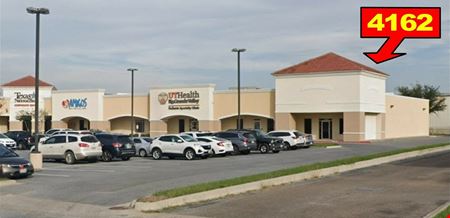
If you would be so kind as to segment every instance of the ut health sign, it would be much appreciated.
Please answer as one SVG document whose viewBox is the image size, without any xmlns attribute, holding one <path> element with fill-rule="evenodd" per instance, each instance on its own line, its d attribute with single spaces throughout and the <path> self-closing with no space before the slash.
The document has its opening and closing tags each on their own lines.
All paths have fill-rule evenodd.
<svg viewBox="0 0 450 218">
<path fill-rule="evenodd" d="M 62 104 L 62 107 L 66 109 L 86 109 L 88 104 L 87 99 L 88 98 L 74 98 L 70 99 L 64 99 L 61 104 Z"/>
<path fill-rule="evenodd" d="M 206 84 L 204 85 L 169 87 L 161 87 L 150 89 L 150 120 L 157 121 L 175 117 L 178 116 L 186 116 L 200 120 L 213 120 L 214 85 L 210 84 Z"/>
<path fill-rule="evenodd" d="M 173 92 L 161 92 L 158 96 L 158 100 L 161 105 L 165 105 L 168 104 L 168 109 L 171 110 L 199 110 L 200 108 L 199 101 L 200 103 L 200 96 L 199 92 L 195 90 L 192 90 L 188 92 L 179 91 Z"/>
</svg>

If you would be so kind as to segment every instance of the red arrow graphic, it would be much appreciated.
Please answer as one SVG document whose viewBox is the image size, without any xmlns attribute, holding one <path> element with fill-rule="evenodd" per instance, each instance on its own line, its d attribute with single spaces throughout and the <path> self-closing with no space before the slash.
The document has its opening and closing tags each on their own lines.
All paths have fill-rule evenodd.
<svg viewBox="0 0 450 218">
<path fill-rule="evenodd" d="M 387 39 L 377 52 L 364 52 L 364 56 L 365 55 L 377 64 L 396 58 L 402 56 L 407 54 L 405 53 L 394 53 L 397 48 L 402 42 L 405 38 L 403 37 L 394 36 Z"/>
</svg>

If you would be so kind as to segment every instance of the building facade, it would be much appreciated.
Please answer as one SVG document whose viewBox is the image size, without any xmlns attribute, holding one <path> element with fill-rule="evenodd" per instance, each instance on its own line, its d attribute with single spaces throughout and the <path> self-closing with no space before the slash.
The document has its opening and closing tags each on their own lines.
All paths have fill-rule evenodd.
<svg viewBox="0 0 450 218">
<path fill-rule="evenodd" d="M 242 89 L 241 94 L 241 112 L 242 128 L 256 128 L 264 131 L 294 129 L 311 134 L 315 139 L 345 141 L 361 141 L 377 139 L 428 135 L 429 129 L 428 100 L 411 98 L 385 93 L 385 82 L 389 75 L 332 53 L 324 55 L 278 71 L 272 74 L 275 78 L 275 89 Z M 42 112 L 41 129 L 58 128 L 87 129 L 95 129 L 128 134 L 133 127 L 137 133 L 154 136 L 169 133 L 177 133 L 187 131 L 217 131 L 237 128 L 237 90 L 216 90 L 214 84 L 159 87 L 150 88 L 148 93 L 135 95 L 134 104 L 135 125 L 131 126 L 131 96 L 124 94 L 107 95 L 103 89 L 89 90 L 58 90 L 52 85 L 41 81 L 40 105 Z M 0 131 L 24 129 L 23 119 L 19 119 L 18 114 L 34 111 L 34 77 L 26 77 L 7 83 L 2 86 L 4 96 L 0 99 Z"/>
</svg>

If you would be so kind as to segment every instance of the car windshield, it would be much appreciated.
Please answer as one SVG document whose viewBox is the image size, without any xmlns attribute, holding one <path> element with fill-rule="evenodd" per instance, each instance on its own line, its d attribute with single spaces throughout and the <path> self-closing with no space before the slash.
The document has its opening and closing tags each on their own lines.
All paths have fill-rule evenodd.
<svg viewBox="0 0 450 218">
<path fill-rule="evenodd" d="M 5 135 L 0 133 L 0 138 L 9 138 Z"/>
<path fill-rule="evenodd" d="M 294 132 L 294 134 L 296 137 L 303 136 L 303 134 L 299 132 Z"/>
<path fill-rule="evenodd" d="M 147 142 L 152 143 L 153 140 L 150 138 L 142 138 Z"/>
<path fill-rule="evenodd" d="M 187 135 L 180 135 L 181 139 L 182 138 L 187 142 L 197 142 L 197 140 L 191 136 Z"/>
<path fill-rule="evenodd" d="M 0 157 L 17 157 L 20 155 L 18 155 L 14 152 L 3 145 L 0 145 Z"/>
</svg>

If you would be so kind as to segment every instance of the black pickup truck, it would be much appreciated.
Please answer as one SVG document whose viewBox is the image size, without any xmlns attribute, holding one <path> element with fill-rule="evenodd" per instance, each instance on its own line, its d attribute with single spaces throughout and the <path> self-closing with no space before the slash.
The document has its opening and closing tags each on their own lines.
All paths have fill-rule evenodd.
<svg viewBox="0 0 450 218">
<path fill-rule="evenodd" d="M 279 138 L 269 136 L 265 133 L 262 131 L 258 129 L 231 129 L 226 131 L 236 131 L 249 133 L 255 137 L 257 144 L 256 149 L 254 150 L 258 150 L 262 153 L 267 153 L 270 151 L 274 152 L 272 153 L 277 153 L 281 151 L 283 147 L 283 140 Z"/>
</svg>

